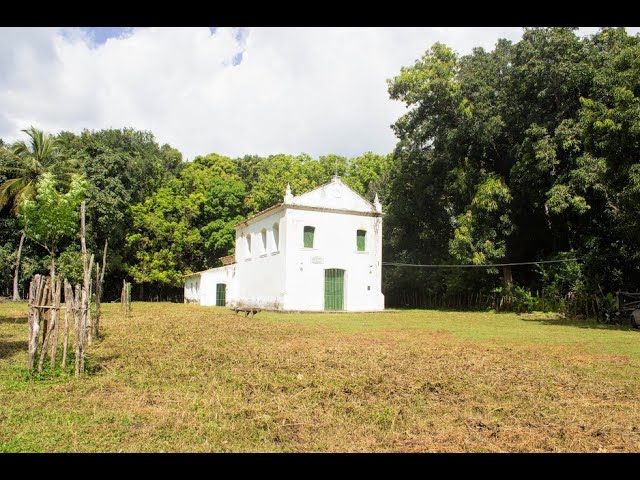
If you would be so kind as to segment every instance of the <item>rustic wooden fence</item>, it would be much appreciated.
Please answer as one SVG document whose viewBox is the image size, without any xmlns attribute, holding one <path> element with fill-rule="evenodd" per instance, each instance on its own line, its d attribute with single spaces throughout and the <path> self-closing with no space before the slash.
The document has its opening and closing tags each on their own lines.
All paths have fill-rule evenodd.
<svg viewBox="0 0 640 480">
<path fill-rule="evenodd" d="M 73 317 L 74 325 L 75 367 L 75 376 L 81 376 L 85 370 L 85 354 L 86 346 L 99 336 L 100 299 L 104 277 L 104 266 L 106 262 L 107 245 L 105 241 L 102 271 L 96 265 L 96 315 L 92 319 L 91 310 L 92 288 L 92 274 L 94 262 L 94 254 L 88 258 L 85 239 L 85 201 L 81 205 L 81 217 L 80 236 L 83 271 L 83 285 L 76 285 L 75 289 L 65 278 L 64 283 L 64 308 L 61 304 L 62 280 L 59 275 L 50 277 L 35 275 L 30 284 L 28 300 L 28 323 L 29 327 L 27 367 L 31 373 L 36 369 L 36 358 L 38 372 L 42 372 L 46 355 L 49 354 L 51 369 L 55 368 L 57 357 L 57 350 L 60 338 L 60 321 L 62 310 L 64 309 L 62 368 L 66 368 L 67 363 L 70 326 L 70 317 Z"/>
<path fill-rule="evenodd" d="M 91 331 L 90 288 L 76 284 L 75 293 L 71 284 L 65 278 L 64 283 L 64 306 L 61 305 L 61 286 L 63 282 L 59 276 L 53 279 L 40 275 L 36 275 L 30 284 L 28 300 L 28 322 L 29 328 L 27 365 L 30 372 L 43 370 L 45 358 L 48 353 L 51 369 L 56 367 L 58 346 L 60 342 L 60 333 L 61 315 L 64 310 L 64 323 L 62 327 L 62 352 L 61 365 L 64 370 L 67 365 L 71 324 L 69 319 L 74 318 L 75 376 L 83 375 L 85 368 L 85 351 Z"/>
</svg>

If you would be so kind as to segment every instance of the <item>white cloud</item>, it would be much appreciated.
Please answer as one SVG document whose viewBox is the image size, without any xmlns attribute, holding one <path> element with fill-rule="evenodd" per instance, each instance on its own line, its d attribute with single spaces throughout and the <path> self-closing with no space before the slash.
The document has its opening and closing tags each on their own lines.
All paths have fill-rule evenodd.
<svg viewBox="0 0 640 480">
<path fill-rule="evenodd" d="M 517 28 L 254 28 L 243 31 L 219 27 L 213 34 L 206 28 L 140 28 L 98 45 L 81 29 L 0 29 L 0 138 L 11 141 L 20 137 L 19 130 L 32 124 L 49 132 L 129 126 L 152 131 L 160 143 L 171 143 L 188 157 L 213 152 L 234 156 L 246 154 L 296 153 L 357 155 L 365 151 L 390 152 L 397 141 L 389 128 L 405 107 L 388 99 L 386 79 L 396 76 L 401 66 L 410 65 L 435 41 L 440 41 L 465 54 L 478 45 L 490 50 L 499 37 L 518 41 L 523 30 Z M 233 66 L 233 58 L 242 52 L 242 63 Z M 581 33 L 592 33 L 597 29 L 582 29 Z"/>
</svg>

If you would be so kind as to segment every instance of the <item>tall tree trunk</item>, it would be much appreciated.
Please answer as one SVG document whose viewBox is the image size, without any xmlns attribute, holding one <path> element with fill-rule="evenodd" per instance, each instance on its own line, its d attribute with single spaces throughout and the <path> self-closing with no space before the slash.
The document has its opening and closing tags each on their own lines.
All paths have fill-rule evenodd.
<svg viewBox="0 0 640 480">
<path fill-rule="evenodd" d="M 52 251 L 51 254 L 50 275 L 50 287 L 51 295 L 53 295 L 55 283 L 55 261 L 54 254 Z"/>
<path fill-rule="evenodd" d="M 513 283 L 511 267 L 510 265 L 507 265 L 503 266 L 503 276 L 506 286 L 507 284 L 508 289 L 511 289 Z"/>
<path fill-rule="evenodd" d="M 13 301 L 17 301 L 21 300 L 18 288 L 19 278 L 19 271 L 21 256 L 21 252 L 23 245 L 25 237 L 24 231 L 20 240 L 17 255 L 14 274 L 13 285 Z"/>
</svg>

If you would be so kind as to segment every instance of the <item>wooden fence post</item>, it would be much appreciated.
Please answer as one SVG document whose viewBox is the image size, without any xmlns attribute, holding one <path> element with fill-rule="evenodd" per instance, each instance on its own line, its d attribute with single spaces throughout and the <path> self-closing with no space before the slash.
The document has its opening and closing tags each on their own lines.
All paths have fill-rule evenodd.
<svg viewBox="0 0 640 480">
<path fill-rule="evenodd" d="M 90 306 L 91 304 L 91 273 L 93 268 L 94 256 L 92 253 L 89 263 L 86 267 L 84 278 L 84 283 L 81 296 L 82 302 L 81 329 L 82 327 L 83 342 L 80 361 L 80 374 L 84 373 L 85 361 L 85 353 L 86 343 L 91 345 L 92 331 Z"/>
<path fill-rule="evenodd" d="M 59 324 L 61 309 L 61 290 L 62 280 L 60 275 L 58 275 L 54 283 L 55 287 L 55 291 L 53 295 L 51 316 L 53 325 L 52 330 L 52 341 L 50 357 L 50 365 L 52 369 L 55 367 L 59 334 L 60 329 Z"/>
<path fill-rule="evenodd" d="M 51 287 L 53 290 L 50 295 L 51 303 L 48 309 L 49 311 L 49 321 L 46 326 L 46 330 L 42 344 L 38 366 L 38 371 L 41 372 L 43 368 L 44 359 L 46 355 L 48 346 L 50 341 L 53 343 L 55 336 L 56 323 L 59 316 L 59 310 L 56 310 L 56 303 L 59 309 L 60 279 L 54 277 L 51 283 Z M 52 355 L 50 356 L 51 362 L 51 366 L 53 367 L 55 359 Z M 57 303 L 56 300 L 56 293 L 58 298 Z M 52 354 L 54 349 L 52 345 Z"/>
<path fill-rule="evenodd" d="M 67 356 L 69 335 L 69 315 L 73 313 L 73 309 L 76 308 L 74 303 L 73 288 L 69 282 L 65 278 L 64 283 L 65 311 L 64 332 L 63 347 L 62 368 L 65 369 L 66 367 Z"/>
<path fill-rule="evenodd" d="M 82 315 L 81 306 L 81 288 L 79 284 L 75 288 L 75 292 L 74 307 L 73 311 L 74 315 L 75 339 L 75 366 L 74 373 L 77 378 L 80 374 L 80 367 L 81 365 L 80 358 L 83 353 L 84 343 L 84 338 L 81 320 Z"/>
<path fill-rule="evenodd" d="M 91 278 L 92 264 L 90 267 L 88 264 L 86 244 L 86 235 L 85 214 L 86 208 L 84 200 L 81 204 L 81 212 L 80 219 L 81 223 L 80 236 L 82 258 L 83 274 L 83 285 L 82 308 L 84 308 L 86 301 L 85 295 L 90 294 L 87 284 L 91 282 Z M 88 313 L 83 310 L 82 318 L 83 328 L 89 328 L 87 339 L 90 346 L 92 339 L 91 321 L 90 310 Z M 89 305 L 90 303 L 90 297 L 89 299 Z"/>
<path fill-rule="evenodd" d="M 100 307 L 103 289 L 104 278 L 106 263 L 107 248 L 108 244 L 106 239 L 104 245 L 101 269 L 100 268 L 100 262 L 96 263 L 96 282 L 95 305 L 94 334 L 97 339 L 99 336 L 99 326 L 101 311 Z"/>
<path fill-rule="evenodd" d="M 131 283 L 127 282 L 123 279 L 123 287 L 121 295 L 121 306 L 122 310 L 123 318 L 127 318 L 131 312 Z"/>
<path fill-rule="evenodd" d="M 39 339 L 41 311 L 39 307 L 46 299 L 47 288 L 47 283 L 45 278 L 38 274 L 33 279 L 30 283 L 28 309 L 29 336 L 28 345 L 28 368 L 30 372 L 33 370 L 37 353 Z"/>
</svg>

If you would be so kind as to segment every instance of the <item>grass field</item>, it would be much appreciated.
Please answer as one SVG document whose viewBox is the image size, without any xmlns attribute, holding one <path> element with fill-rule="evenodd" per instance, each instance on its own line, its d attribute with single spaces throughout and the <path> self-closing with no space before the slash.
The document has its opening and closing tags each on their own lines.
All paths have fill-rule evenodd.
<svg viewBox="0 0 640 480">
<path fill-rule="evenodd" d="M 133 318 L 122 319 L 118 304 L 104 304 L 103 339 L 88 348 L 89 377 L 77 380 L 65 372 L 50 372 L 32 380 L 26 376 L 26 304 L 0 303 L 0 451 L 271 451 L 472 451 L 476 452 L 539 451 L 640 452 L 640 331 L 561 320 L 542 314 L 527 315 L 430 311 L 393 311 L 376 314 L 284 314 L 261 312 L 253 319 L 235 316 L 222 308 L 163 303 L 133 303 Z"/>
</svg>

